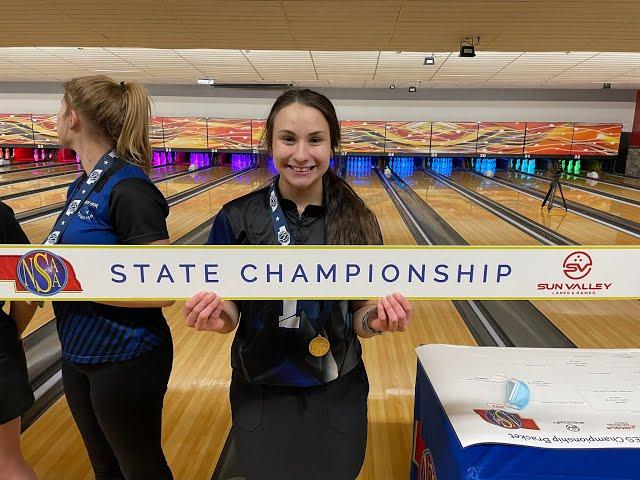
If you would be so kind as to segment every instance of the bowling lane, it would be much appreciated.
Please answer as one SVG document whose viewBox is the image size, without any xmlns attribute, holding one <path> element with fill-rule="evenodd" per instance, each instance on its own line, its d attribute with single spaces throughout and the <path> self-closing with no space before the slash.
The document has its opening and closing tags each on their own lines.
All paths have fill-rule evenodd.
<svg viewBox="0 0 640 480">
<path fill-rule="evenodd" d="M 597 190 L 601 192 L 612 194 L 620 197 L 636 201 L 640 201 L 640 188 L 630 188 L 623 186 L 618 186 L 603 182 L 593 179 L 580 176 L 567 175 L 563 175 L 561 179 L 563 183 L 585 187 Z M 546 171 L 544 172 L 540 172 L 540 174 L 550 179 L 554 176 L 550 172 Z"/>
<path fill-rule="evenodd" d="M 541 200 L 502 185 L 489 179 L 480 177 L 467 172 L 457 171 L 452 174 L 451 179 L 460 184 L 495 201 L 540 224 L 564 236 L 586 245 L 640 245 L 640 239 L 631 235 L 618 231 L 577 214 L 566 212 L 561 208 L 554 208 L 550 211 L 540 208 Z"/>
<path fill-rule="evenodd" d="M 15 183 L 0 185 L 0 196 L 4 196 L 21 193 L 27 193 L 37 189 L 66 185 L 74 181 L 81 173 L 80 171 L 74 171 L 68 174 L 47 178 L 41 178 L 35 177 Z"/>
<path fill-rule="evenodd" d="M 0 184 L 8 181 L 21 180 L 28 180 L 40 178 L 44 175 L 67 172 L 81 172 L 82 168 L 79 163 L 67 164 L 56 163 L 54 166 L 45 167 L 31 170 L 30 168 L 25 171 L 19 170 L 0 173 Z"/>
<path fill-rule="evenodd" d="M 620 175 L 604 172 L 599 172 L 598 174 L 601 179 L 608 180 L 624 184 L 636 188 L 640 188 L 640 178 Z"/>
<path fill-rule="evenodd" d="M 68 185 L 76 179 L 82 173 L 79 171 L 75 171 L 67 175 L 63 175 L 50 178 L 41 178 L 31 179 L 5 185 L 0 185 L 0 196 L 22 193 L 27 193 L 37 189 L 58 186 L 64 190 L 65 196 Z M 175 165 L 167 165 L 153 168 L 150 173 L 150 178 L 155 181 L 159 181 L 166 176 L 186 171 L 189 164 L 177 164 Z"/>
<path fill-rule="evenodd" d="M 416 367 L 415 348 L 421 344 L 436 343 L 475 345 L 473 338 L 453 304 L 447 301 L 422 301 L 414 303 L 415 310 L 413 320 L 406 333 L 388 334 L 375 338 L 362 340 L 364 360 L 367 367 L 370 385 L 369 405 L 369 434 L 365 462 L 358 480 L 378 479 L 400 479 L 409 477 L 409 464 L 407 460 L 411 455 L 413 420 L 413 402 Z M 372 173 L 369 177 L 346 177 L 352 186 L 378 218 L 386 245 L 415 245 L 414 239 L 376 175 Z"/>
<path fill-rule="evenodd" d="M 640 302 L 633 300 L 585 301 L 559 300 L 557 301 L 535 301 L 531 302 L 574 343 L 580 348 L 640 348 Z M 514 242 L 515 234 L 512 230 L 524 234 L 500 219 L 496 222 L 492 222 L 492 229 L 488 230 L 480 226 L 487 220 L 481 220 L 475 223 L 475 215 L 471 217 L 471 202 L 423 172 L 416 172 L 413 178 L 404 179 L 471 245 L 536 245 L 537 241 L 530 239 Z M 460 181 L 460 177 L 472 177 L 481 181 L 474 190 L 481 194 L 496 189 L 508 189 L 488 180 L 463 172 L 455 172 L 452 179 L 471 188 L 467 183 Z M 581 236 L 569 236 L 576 241 L 584 244 L 588 243 Z M 538 202 L 532 208 L 537 215 L 541 210 Z M 482 190 L 483 183 L 489 190 Z M 496 201 L 500 199 L 491 198 Z"/>
<path fill-rule="evenodd" d="M 606 212 L 610 214 L 636 222 L 640 222 L 640 206 L 636 206 L 623 203 L 619 201 L 576 189 L 565 185 L 562 189 L 566 199 Z M 549 183 L 542 180 L 515 172 L 507 172 L 501 171 L 495 173 L 496 177 L 502 178 L 518 185 L 529 187 L 544 193 L 548 191 L 549 187 Z"/>
<path fill-rule="evenodd" d="M 152 168 L 148 176 L 155 182 L 159 181 L 163 178 L 170 175 L 185 172 L 188 170 L 189 164 L 184 163 L 180 164 L 173 164 L 160 166 Z"/>
<path fill-rule="evenodd" d="M 531 237 L 480 206 L 462 196 L 445 185 L 421 171 L 416 171 L 413 177 L 402 177 L 414 190 L 422 198 L 459 233 L 471 244 L 481 244 L 493 235 L 499 235 L 504 244 L 517 245 L 535 245 L 539 243 Z"/>
<path fill-rule="evenodd" d="M 17 162 L 5 165 L 0 166 L 0 173 L 14 172 L 24 170 L 35 168 L 44 168 L 57 165 L 60 165 L 61 162 L 51 160 L 49 161 L 25 162 Z"/>
<path fill-rule="evenodd" d="M 233 335 L 220 335 L 195 331 L 186 327 L 182 315 L 183 301 L 163 311 L 171 328 L 174 345 L 174 363 L 163 410 L 163 446 L 175 479 L 210 479 L 230 428 L 231 418 L 228 394 L 230 375 L 230 349 Z M 22 435 L 22 445 L 26 458 L 41 479 L 91 480 L 92 476 L 89 462 L 80 436 L 68 410 L 66 399 L 62 397 Z M 264 168 L 243 175 L 199 195 L 172 207 L 168 222 L 171 239 L 178 238 L 216 213 L 227 201 L 245 194 L 263 185 L 271 176 Z"/>
<path fill-rule="evenodd" d="M 214 180 L 231 173 L 231 169 L 227 167 L 216 167 L 204 171 L 191 173 L 182 177 L 169 180 L 165 182 L 155 184 L 165 196 L 173 195 L 184 191 L 206 182 Z M 66 192 L 68 187 L 61 188 L 28 196 L 4 201 L 9 205 L 18 213 L 47 205 L 64 202 L 66 198 Z M 23 229 L 27 234 L 32 243 L 40 243 L 50 231 L 56 218 L 55 214 L 45 218 L 20 223 Z"/>
</svg>

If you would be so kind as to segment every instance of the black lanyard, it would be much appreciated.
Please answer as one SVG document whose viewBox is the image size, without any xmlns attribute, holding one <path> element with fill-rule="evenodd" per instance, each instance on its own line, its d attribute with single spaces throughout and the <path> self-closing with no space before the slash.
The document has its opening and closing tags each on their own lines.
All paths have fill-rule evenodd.
<svg viewBox="0 0 640 480">
<path fill-rule="evenodd" d="M 78 184 L 70 196 L 63 211 L 59 216 L 51 232 L 44 243 L 46 245 L 52 245 L 58 243 L 71 222 L 92 192 L 99 179 L 113 166 L 117 157 L 114 152 L 109 152 L 102 157 L 84 182 Z"/>
<path fill-rule="evenodd" d="M 276 191 L 276 185 L 279 180 L 278 176 L 270 186 L 269 195 L 269 206 L 272 222 L 273 229 L 276 237 L 279 243 L 284 246 L 288 246 L 294 244 L 286 217 L 281 207 Z M 333 301 L 320 302 L 321 307 L 319 314 L 319 318 L 315 320 L 308 318 L 317 335 L 320 335 L 323 328 L 330 314 L 333 307 Z"/>
<path fill-rule="evenodd" d="M 269 204 L 272 222 L 272 224 L 276 238 L 281 245 L 286 246 L 294 244 L 291 236 L 289 232 L 289 226 L 284 213 L 282 209 L 276 193 L 276 185 L 279 180 L 278 176 L 270 187 L 269 198 Z"/>
</svg>

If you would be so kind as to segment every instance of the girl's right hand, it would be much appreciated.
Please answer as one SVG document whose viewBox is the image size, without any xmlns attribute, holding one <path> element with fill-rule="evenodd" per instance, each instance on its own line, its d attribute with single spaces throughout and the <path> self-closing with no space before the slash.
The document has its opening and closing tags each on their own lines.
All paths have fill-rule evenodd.
<svg viewBox="0 0 640 480">
<path fill-rule="evenodd" d="M 223 316 L 223 309 L 225 301 L 217 293 L 201 291 L 192 296 L 184 305 L 183 312 L 187 326 L 199 331 L 225 332 L 228 327 L 227 322 Z"/>
</svg>

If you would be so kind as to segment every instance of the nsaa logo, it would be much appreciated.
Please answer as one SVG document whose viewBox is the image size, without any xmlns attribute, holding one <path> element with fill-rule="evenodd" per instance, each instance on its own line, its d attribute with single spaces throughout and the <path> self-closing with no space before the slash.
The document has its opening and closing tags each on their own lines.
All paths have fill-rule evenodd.
<svg viewBox="0 0 640 480">
<path fill-rule="evenodd" d="M 64 261 L 56 255 L 46 251 L 40 250 L 35 250 L 28 253 L 21 257 L 17 266 L 17 278 L 25 289 L 34 294 L 42 296 L 51 296 L 63 290 L 67 283 L 68 279 L 68 272 Z"/>
<path fill-rule="evenodd" d="M 414 433 L 413 452 L 412 459 L 417 468 L 417 480 L 437 480 L 436 471 L 433 456 L 430 449 L 427 448 L 425 440 L 423 436 L 423 422 L 418 420 L 414 421 Z"/>
<path fill-rule="evenodd" d="M 591 271 L 593 263 L 591 257 L 586 252 L 580 251 L 576 251 L 567 256 L 564 260 L 563 265 L 563 271 L 565 276 L 573 280 L 578 280 L 587 276 Z"/>
<path fill-rule="evenodd" d="M 491 409 L 487 410 L 483 409 L 474 409 L 474 412 L 478 414 L 485 422 L 498 426 L 505 429 L 522 429 L 539 430 L 539 427 L 533 419 L 522 418 L 519 414 L 497 409 Z"/>
</svg>

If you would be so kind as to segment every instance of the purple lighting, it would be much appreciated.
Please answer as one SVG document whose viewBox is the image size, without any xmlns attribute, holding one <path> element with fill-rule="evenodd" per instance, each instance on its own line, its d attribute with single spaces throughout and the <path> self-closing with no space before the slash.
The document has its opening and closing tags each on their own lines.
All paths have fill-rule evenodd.
<svg viewBox="0 0 640 480">
<path fill-rule="evenodd" d="M 245 169 L 252 165 L 252 154 L 231 154 L 231 163 L 232 171 L 237 171 Z"/>
</svg>

